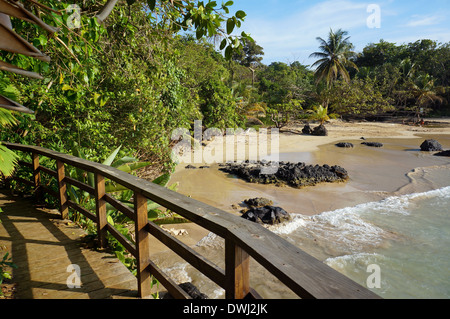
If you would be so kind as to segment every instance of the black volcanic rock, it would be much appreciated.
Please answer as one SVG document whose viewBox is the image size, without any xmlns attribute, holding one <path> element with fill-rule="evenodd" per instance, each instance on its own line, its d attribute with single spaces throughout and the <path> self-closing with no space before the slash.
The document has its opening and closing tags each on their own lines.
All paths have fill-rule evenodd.
<svg viewBox="0 0 450 319">
<path fill-rule="evenodd" d="M 335 144 L 335 146 L 343 148 L 352 148 L 355 146 L 351 143 L 345 142 L 342 142 Z"/>
<path fill-rule="evenodd" d="M 273 204 L 274 203 L 270 200 L 266 198 L 262 198 L 262 197 L 260 198 L 253 198 L 244 200 L 244 203 L 248 206 L 252 208 L 258 207 L 269 206 Z"/>
<path fill-rule="evenodd" d="M 306 124 L 302 130 L 302 133 L 305 134 L 309 135 L 312 134 L 312 130 L 309 124 Z"/>
<path fill-rule="evenodd" d="M 378 142 L 362 142 L 361 144 L 372 147 L 383 147 L 383 144 Z"/>
<path fill-rule="evenodd" d="M 421 151 L 443 151 L 443 149 L 440 143 L 437 141 L 433 139 L 427 139 L 420 145 Z"/>
<path fill-rule="evenodd" d="M 450 157 L 450 150 L 447 150 L 439 152 L 435 154 L 433 155 L 435 156 L 445 156 Z"/>
<path fill-rule="evenodd" d="M 311 134 L 317 136 L 328 136 L 328 132 L 327 130 L 323 124 L 320 124 L 320 125 L 314 128 Z"/>
<path fill-rule="evenodd" d="M 262 224 L 269 224 L 271 225 L 281 223 L 285 221 L 289 221 L 291 218 L 289 214 L 283 209 L 279 207 L 271 206 L 266 206 L 262 207 L 258 207 L 252 208 L 246 211 L 241 217 L 251 221 L 256 222 Z"/>
<path fill-rule="evenodd" d="M 318 165 L 307 165 L 301 162 L 296 163 L 284 162 L 275 163 L 269 162 L 258 162 L 254 163 L 245 162 L 241 163 L 230 163 L 218 169 L 234 175 L 252 183 L 284 185 L 288 185 L 292 187 L 298 188 L 306 186 L 312 186 L 324 182 L 341 182 L 348 180 L 348 174 L 346 170 L 339 166 L 330 166 L 326 164 L 322 166 Z"/>
</svg>

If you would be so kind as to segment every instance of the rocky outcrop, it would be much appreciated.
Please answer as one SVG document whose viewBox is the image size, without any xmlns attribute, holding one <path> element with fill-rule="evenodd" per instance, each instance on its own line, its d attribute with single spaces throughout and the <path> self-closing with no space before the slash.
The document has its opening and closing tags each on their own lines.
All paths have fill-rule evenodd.
<svg viewBox="0 0 450 319">
<path fill-rule="evenodd" d="M 260 197 L 261 198 L 252 198 L 244 200 L 244 202 L 248 207 L 253 208 L 267 206 L 269 206 L 273 204 L 274 203 L 270 200 L 269 199 Z"/>
<path fill-rule="evenodd" d="M 371 147 L 383 147 L 383 144 L 378 142 L 362 142 L 361 144 Z"/>
<path fill-rule="evenodd" d="M 443 151 L 443 149 L 440 143 L 437 141 L 433 139 L 427 139 L 420 145 L 421 151 Z"/>
<path fill-rule="evenodd" d="M 282 223 L 282 222 L 291 220 L 291 216 L 283 209 L 279 207 L 271 206 L 266 206 L 262 207 L 258 207 L 252 208 L 244 212 L 241 217 L 256 223 L 264 224 L 268 224 L 272 225 Z"/>
<path fill-rule="evenodd" d="M 343 148 L 352 148 L 355 146 L 351 143 L 345 142 L 342 142 L 335 144 L 335 146 Z"/>
<path fill-rule="evenodd" d="M 302 132 L 304 134 L 309 135 L 322 136 L 326 136 L 328 135 L 328 131 L 327 130 L 323 124 L 316 126 L 313 130 L 309 124 L 307 124 L 303 127 Z"/>
<path fill-rule="evenodd" d="M 323 124 L 320 124 L 320 125 L 314 128 L 311 134 L 317 136 L 328 136 L 328 131 Z"/>
<path fill-rule="evenodd" d="M 274 184 L 281 186 L 286 185 L 297 188 L 308 186 L 312 186 L 324 182 L 340 182 L 348 180 L 348 174 L 346 170 L 339 166 L 330 166 L 326 164 L 322 166 L 318 165 L 307 165 L 301 162 L 297 163 L 283 162 L 279 162 L 277 167 L 273 162 L 262 161 L 251 163 L 247 161 L 242 163 L 228 163 L 219 169 L 223 171 L 237 176 L 251 183 Z M 264 173 L 271 167 L 273 173 L 269 174 Z"/>
<path fill-rule="evenodd" d="M 309 124 L 307 124 L 303 127 L 302 132 L 304 134 L 310 135 L 312 134 L 312 130 Z"/>
<path fill-rule="evenodd" d="M 442 151 L 434 154 L 434 156 L 445 156 L 450 157 L 450 150 L 444 150 L 446 151 Z"/>
</svg>

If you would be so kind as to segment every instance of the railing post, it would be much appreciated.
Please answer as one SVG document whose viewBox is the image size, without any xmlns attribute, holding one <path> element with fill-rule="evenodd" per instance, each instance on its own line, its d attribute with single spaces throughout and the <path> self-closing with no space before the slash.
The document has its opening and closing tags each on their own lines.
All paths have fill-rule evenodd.
<svg viewBox="0 0 450 319">
<path fill-rule="evenodd" d="M 148 222 L 147 199 L 139 193 L 135 192 L 134 195 L 135 227 L 135 236 L 137 257 L 136 255 L 137 263 L 137 269 L 138 291 L 139 297 L 144 298 L 151 296 L 151 275 L 149 269 L 150 259 L 149 242 L 150 238 L 146 226 Z"/>
<path fill-rule="evenodd" d="M 36 199 L 40 200 L 41 196 L 41 192 L 40 188 L 41 182 L 41 176 L 39 168 L 39 155 L 33 152 L 32 155 L 33 175 L 33 179 L 35 190 L 35 195 Z"/>
<path fill-rule="evenodd" d="M 64 180 L 65 176 L 65 167 L 63 162 L 59 160 L 56 161 L 57 170 L 57 174 L 58 192 L 60 203 L 60 208 L 61 218 L 63 219 L 67 219 L 68 217 L 68 206 L 67 202 L 68 198 L 67 193 L 67 188 L 66 184 Z"/>
<path fill-rule="evenodd" d="M 104 248 L 107 244 L 106 236 L 107 232 L 106 225 L 107 227 L 106 203 L 104 199 L 105 191 L 105 181 L 103 176 L 95 172 L 95 200 L 96 204 L 97 226 L 97 231 L 100 247 Z"/>
<path fill-rule="evenodd" d="M 238 246 L 234 244 L 231 240 L 226 240 L 225 247 L 225 263 L 226 285 L 227 285 L 225 294 L 226 299 L 243 299 L 250 293 L 249 270 L 249 265 L 250 259 L 248 253 Z"/>
</svg>

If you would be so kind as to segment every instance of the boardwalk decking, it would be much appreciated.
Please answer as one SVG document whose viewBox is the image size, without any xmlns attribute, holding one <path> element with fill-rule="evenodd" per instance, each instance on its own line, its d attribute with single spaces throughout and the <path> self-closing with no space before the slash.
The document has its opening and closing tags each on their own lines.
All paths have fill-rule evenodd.
<svg viewBox="0 0 450 319">
<path fill-rule="evenodd" d="M 18 197 L 13 197 L 4 193 L 0 193 L 0 207 L 3 211 L 0 215 L 0 259 L 7 250 L 12 256 L 12 261 L 19 267 L 12 271 L 14 281 L 17 285 L 16 299 L 64 299 L 69 298 L 96 299 L 137 297 L 137 280 L 125 266 L 112 254 L 82 247 L 82 238 L 87 234 L 83 230 L 67 221 L 61 221 L 59 212 L 35 207 L 32 201 Z M 78 265 L 80 270 L 81 288 L 69 288 L 68 283 L 75 283 L 75 272 L 69 268 L 70 265 Z"/>
</svg>

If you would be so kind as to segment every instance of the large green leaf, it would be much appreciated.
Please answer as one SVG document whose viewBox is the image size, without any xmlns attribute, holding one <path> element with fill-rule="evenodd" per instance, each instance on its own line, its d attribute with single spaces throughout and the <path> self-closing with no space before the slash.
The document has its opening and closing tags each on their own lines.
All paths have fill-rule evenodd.
<svg viewBox="0 0 450 319">
<path fill-rule="evenodd" d="M 166 173 L 153 180 L 152 182 L 161 186 L 166 186 L 170 179 L 170 174 L 168 173 Z"/>
<path fill-rule="evenodd" d="M 152 165 L 152 163 L 150 162 L 134 162 L 136 163 L 131 163 L 122 165 L 116 168 L 118 169 L 125 172 L 130 173 L 130 172 L 146 166 Z"/>
<path fill-rule="evenodd" d="M 121 166 L 125 164 L 137 162 L 138 161 L 135 157 L 125 156 L 124 157 L 118 160 L 113 162 L 111 165 L 112 167 L 116 167 L 116 168 Z"/>
<path fill-rule="evenodd" d="M 119 146 L 118 148 L 114 150 L 102 164 L 110 166 L 113 162 L 115 158 L 120 150 L 122 146 Z"/>
<path fill-rule="evenodd" d="M 180 216 L 170 216 L 168 217 L 163 217 L 152 220 L 153 222 L 154 223 L 158 225 L 169 224 L 173 224 L 188 223 L 192 222 Z"/>
<path fill-rule="evenodd" d="M 12 151 L 4 146 L 0 144 L 0 171 L 3 175 L 7 176 L 11 176 L 15 169 L 16 163 L 17 165 L 18 156 Z"/>
</svg>

